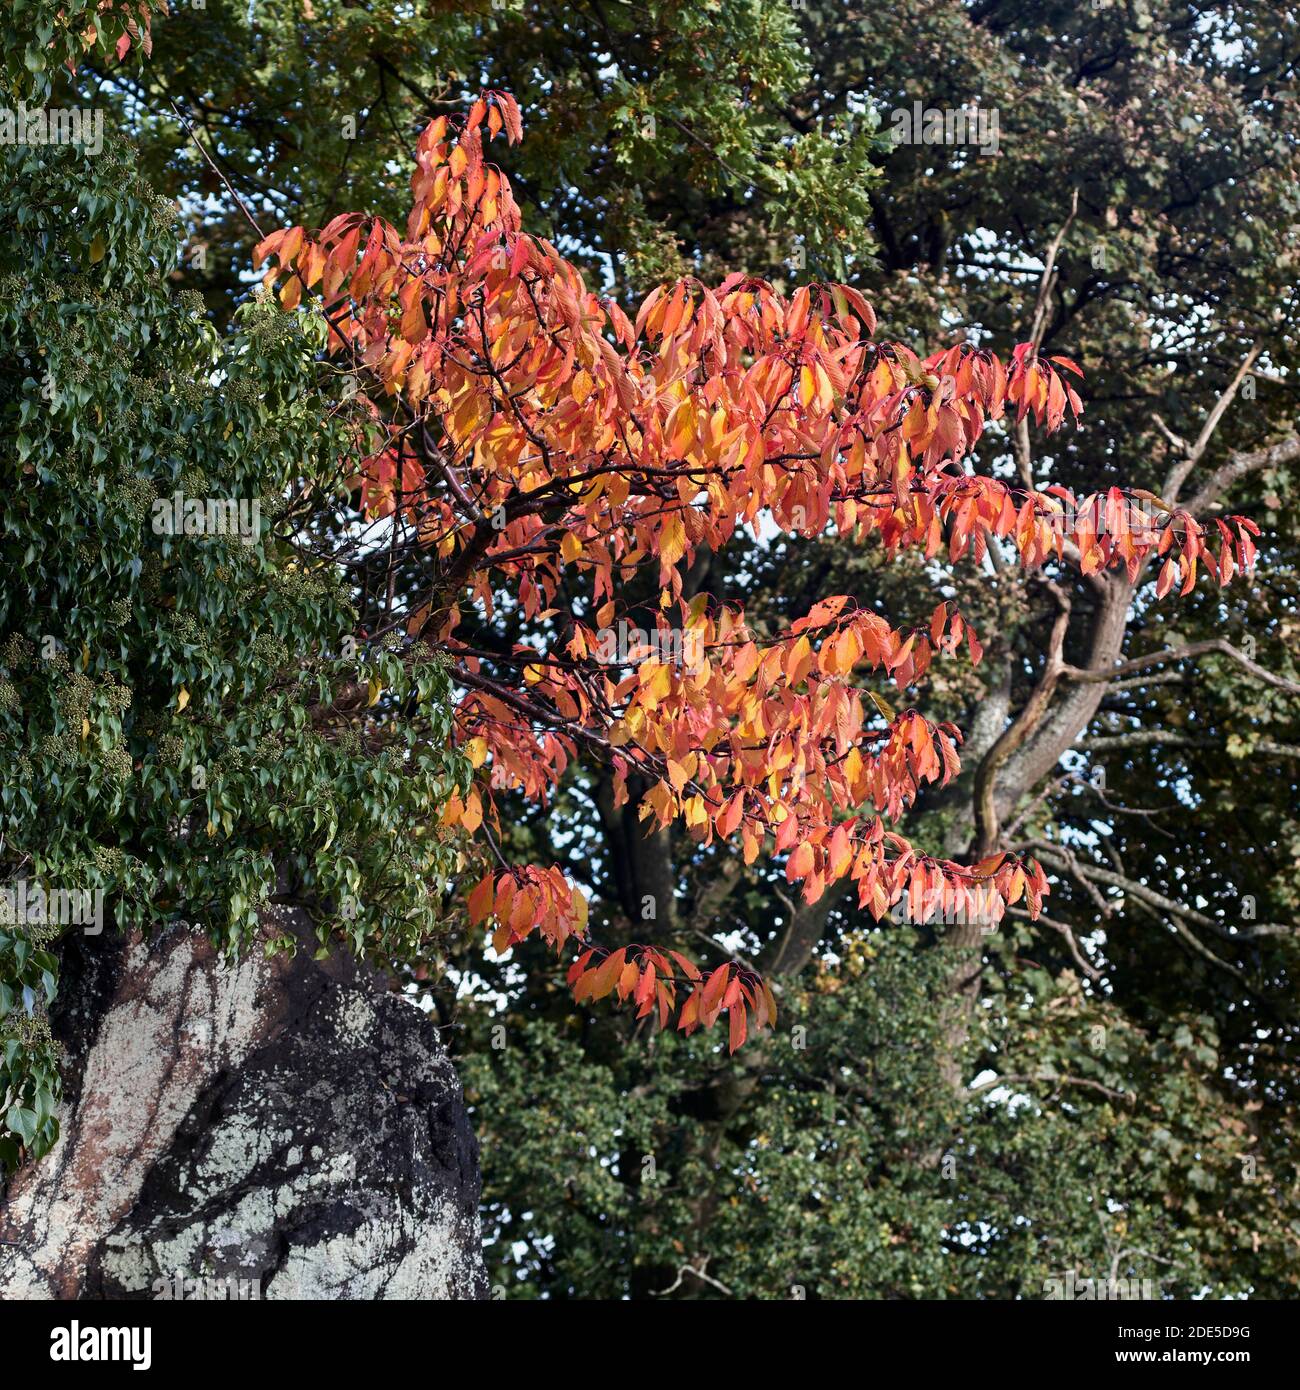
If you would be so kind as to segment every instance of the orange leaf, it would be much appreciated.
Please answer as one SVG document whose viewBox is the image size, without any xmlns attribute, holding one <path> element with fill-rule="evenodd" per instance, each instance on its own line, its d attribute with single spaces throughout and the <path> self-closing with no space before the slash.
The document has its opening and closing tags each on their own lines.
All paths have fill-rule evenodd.
<svg viewBox="0 0 1300 1390">
<path fill-rule="evenodd" d="M 792 881 L 803 878 L 811 872 L 814 866 L 815 858 L 813 847 L 808 841 L 803 841 L 798 846 L 788 860 L 786 872 L 787 881 Z"/>
</svg>

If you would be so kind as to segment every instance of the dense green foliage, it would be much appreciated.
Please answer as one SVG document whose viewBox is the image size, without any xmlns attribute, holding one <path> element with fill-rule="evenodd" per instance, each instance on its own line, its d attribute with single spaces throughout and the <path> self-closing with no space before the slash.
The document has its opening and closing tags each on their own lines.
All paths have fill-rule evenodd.
<svg viewBox="0 0 1300 1390">
<path fill-rule="evenodd" d="M 0 1027 L 4 1028 L 2 1161 L 40 1156 L 56 1138 L 57 1061 L 43 1014 L 56 989 L 56 940 L 64 929 L 146 929 L 189 921 L 233 952 L 258 936 L 260 909 L 272 901 L 305 906 L 314 918 L 322 950 L 333 938 L 382 958 L 419 958 L 440 928 L 442 886 L 455 852 L 443 839 L 408 834 L 411 823 L 447 797 L 459 764 L 448 756 L 448 676 L 437 664 L 361 641 L 344 572 L 313 559 L 313 542 L 346 524 L 349 497 L 339 465 L 356 447 L 356 426 L 314 364 L 324 324 L 251 300 L 224 337 L 207 322 L 194 292 L 175 297 L 166 281 L 179 251 L 175 208 L 139 179 L 126 146 L 114 139 L 94 158 L 78 145 L 5 148 L 0 198 L 0 456 L 7 482 L 0 505 L 0 758 L 0 883 L 103 895 L 99 923 L 16 920 L 0 926 Z M 187 498 L 241 502 L 243 531 L 168 534 L 160 507 L 179 491 Z M 418 711 L 393 726 L 384 713 L 397 704 Z M 287 937 L 266 941 L 267 950 L 296 945 Z"/>
<path fill-rule="evenodd" d="M 218 313 L 225 312 L 257 240 L 211 170 L 179 131 L 172 103 L 186 115 L 254 213 L 268 225 L 320 224 L 341 210 L 365 207 L 395 218 L 405 215 L 407 173 L 416 136 L 430 115 L 462 109 L 482 88 L 507 87 L 523 105 L 530 136 L 518 150 L 501 154 L 533 229 L 622 288 L 648 289 L 661 278 L 693 270 L 714 278 L 731 268 L 742 239 L 745 262 L 757 273 L 789 273 L 791 264 L 837 275 L 868 247 L 870 155 L 883 147 L 873 114 L 845 112 L 795 131 L 782 112 L 811 72 L 795 8 L 781 0 L 652 0 L 639 4 L 472 3 L 328 0 L 210 0 L 203 9 L 180 5 L 155 27 L 165 63 L 102 63 L 84 78 L 85 91 L 138 129 L 142 166 L 158 186 L 169 186 L 185 204 L 191 233 L 184 271 Z"/>
<path fill-rule="evenodd" d="M 1062 1266 L 1105 1272 L 1118 1255 L 1121 1275 L 1137 1250 L 1155 1252 L 1170 1264 L 1153 1275 L 1168 1297 L 1234 1294 L 1237 1249 L 1268 1218 L 1240 1178 L 1240 1126 L 1198 1077 L 1218 1056 L 1208 1020 L 1172 1018 L 1148 1036 L 1082 991 L 1079 980 L 1026 971 L 1033 998 L 995 993 L 983 1042 L 992 1052 L 1011 1052 L 1043 1099 L 1010 1104 L 987 1085 L 956 1120 L 944 1112 L 935 998 L 945 986 L 939 960 L 906 926 L 846 939 L 841 960 L 812 971 L 784 996 L 783 1032 L 758 1059 L 737 1060 L 730 1093 L 716 1093 L 716 1050 L 698 1040 L 620 1043 L 599 1030 L 521 1020 L 493 1039 L 486 1028 L 463 1063 L 493 1181 L 485 1214 L 497 1285 L 511 1294 L 616 1298 L 665 1292 L 685 1265 L 717 1278 L 734 1297 L 905 1298 L 1036 1298 Z M 680 1296 L 711 1296 L 723 1291 L 687 1273 Z M 734 1105 L 730 1123 L 718 1130 L 707 1122 Z"/>
</svg>

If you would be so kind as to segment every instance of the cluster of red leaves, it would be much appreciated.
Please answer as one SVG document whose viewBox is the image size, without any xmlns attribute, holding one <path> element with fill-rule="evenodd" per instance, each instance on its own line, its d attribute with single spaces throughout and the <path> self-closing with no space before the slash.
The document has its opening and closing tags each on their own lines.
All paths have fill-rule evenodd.
<svg viewBox="0 0 1300 1390">
<path fill-rule="evenodd" d="M 734 1052 L 748 1037 L 751 1013 L 755 1032 L 773 1026 L 778 1012 L 771 986 L 754 972 L 734 963 L 725 963 L 704 975 L 688 958 L 673 949 L 665 952 L 635 944 L 610 952 L 588 947 L 571 966 L 567 976 L 577 1002 L 593 1002 L 614 993 L 622 1003 L 630 999 L 637 1008 L 636 1019 L 651 1018 L 659 1030 L 666 1028 L 677 1007 L 678 984 L 691 987 L 677 1017 L 677 1028 L 686 1034 L 711 1027 L 725 1011 L 729 1022 L 729 1051 Z"/>
<path fill-rule="evenodd" d="M 536 866 L 527 866 L 503 873 L 496 879 L 490 874 L 483 877 L 469 895 L 468 912 L 472 924 L 496 921 L 492 944 L 498 953 L 503 953 L 522 940 L 536 928 L 541 928 L 550 942 L 559 947 L 572 937 L 583 940 L 586 930 L 588 906 L 585 896 L 574 888 L 557 868 L 543 869 Z"/>
<path fill-rule="evenodd" d="M 637 1020 L 649 1018 L 660 1031 L 676 1013 L 678 1028 L 688 1035 L 699 1028 L 710 1028 L 724 1011 L 729 1019 L 729 1049 L 734 1052 L 748 1036 L 751 1012 L 755 1031 L 772 1026 L 778 1009 L 770 986 L 752 971 L 730 962 L 703 974 L 689 958 L 674 949 L 663 952 L 648 945 L 633 944 L 613 951 L 587 944 L 570 967 L 567 978 L 577 1003 L 596 1002 L 614 993 L 620 1002 L 633 1001 Z M 561 948 L 569 939 L 585 940 L 588 904 L 556 868 L 526 867 L 484 876 L 468 896 L 468 912 L 472 924 L 494 922 L 493 948 L 502 954 L 538 928 L 550 943 Z M 678 990 L 683 983 L 690 987 L 679 1013 L 677 1008 Z"/>
<path fill-rule="evenodd" d="M 922 359 L 901 344 L 871 341 L 876 316 L 861 295 L 845 285 L 805 285 L 786 298 L 760 280 L 733 273 L 714 289 L 692 278 L 655 290 L 630 321 L 615 303 L 598 298 L 551 243 L 525 233 L 506 177 L 484 159 L 484 137 L 521 138 L 520 112 L 508 93 L 486 93 L 458 129 L 439 117 L 420 136 L 406 232 L 371 214 L 342 214 L 316 234 L 297 226 L 272 234 L 257 250 L 288 309 L 316 290 L 329 323 L 330 346 L 370 372 L 387 444 L 363 466 L 366 508 L 408 521 L 436 576 L 407 628 L 452 657 L 463 692 L 457 726 L 480 781 L 442 817 L 472 832 L 497 826 L 494 793 L 509 789 L 544 801 L 582 744 L 613 761 L 620 804 L 635 772 L 642 818 L 661 828 L 679 818 L 702 843 L 738 836 L 748 863 L 769 839 L 810 902 L 835 880 L 852 878 L 861 905 L 878 917 L 895 902 L 990 888 L 1037 911 L 1046 883 L 1040 867 L 1001 856 L 973 869 L 921 855 L 884 825 L 912 803 L 922 782 L 946 782 L 958 772 L 958 731 L 867 692 L 884 726 L 871 728 L 854 672 L 880 669 L 902 690 L 922 677 L 935 652 L 981 651 L 974 633 L 948 602 L 923 626 L 900 630 L 843 596 L 829 597 L 777 635 L 752 632 L 741 611 L 683 599 L 682 571 L 702 547 L 715 549 L 761 518 L 792 534 L 822 533 L 981 559 L 992 537 L 1011 544 L 1028 568 L 1054 557 L 1091 570 L 1166 555 L 1159 588 L 1193 584 L 1199 563 L 1225 581 L 1253 560 L 1252 524 L 1239 517 L 1220 522 L 1217 557 L 1196 522 L 1147 495 L 1117 490 L 1079 502 L 1065 489 L 1025 490 L 963 466 L 989 421 L 1030 416 L 1051 431 L 1081 411 L 1070 360 L 1017 347 L 1009 364 L 964 342 Z M 478 885 L 470 912 L 506 947 L 536 928 L 558 945 L 576 933 L 576 898 L 558 871 L 527 868 Z M 663 1015 L 671 974 L 647 948 L 635 959 L 617 952 L 573 977 L 586 998 L 614 992 Z M 462 608 L 444 597 L 454 591 L 491 619 L 501 590 L 539 635 L 510 653 L 479 650 L 457 635 Z M 619 620 L 628 581 L 651 568 L 662 590 L 647 648 L 602 658 L 602 636 Z M 691 1023 L 705 1025 L 748 1000 L 758 1026 L 771 1014 L 735 967 L 722 967 L 688 1001 Z M 590 588 L 582 612 L 554 607 L 564 574 Z M 689 643 L 690 656 L 662 651 L 673 638 Z"/>
</svg>

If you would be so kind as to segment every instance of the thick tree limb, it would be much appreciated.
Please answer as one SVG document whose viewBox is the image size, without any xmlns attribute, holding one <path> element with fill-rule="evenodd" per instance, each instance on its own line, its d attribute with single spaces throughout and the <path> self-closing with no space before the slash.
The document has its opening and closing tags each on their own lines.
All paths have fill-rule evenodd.
<svg viewBox="0 0 1300 1390">
<path fill-rule="evenodd" d="M 1214 740 L 1193 737 L 1170 730 L 1160 729 L 1138 729 L 1119 734 L 1091 737 L 1081 740 L 1077 746 L 1085 751 L 1098 752 L 1123 748 L 1155 745 L 1200 747 L 1213 746 Z"/>
<path fill-rule="evenodd" d="M 1235 453 L 1214 472 L 1189 503 L 1187 509 L 1193 516 L 1199 516 L 1214 504 L 1222 494 L 1243 477 L 1266 468 L 1276 467 L 1300 458 L 1300 434 L 1292 433 L 1275 443 L 1259 450 Z"/>
<path fill-rule="evenodd" d="M 1063 669 L 1062 650 L 1071 612 L 1071 600 L 1053 581 L 1045 581 L 1059 608 L 1049 638 L 1046 661 L 1038 683 L 1022 710 L 993 745 L 980 763 L 974 786 L 975 852 L 979 858 L 992 853 L 996 847 L 999 835 L 999 822 L 995 793 L 997 772 L 1035 728 L 1049 704 Z"/>
</svg>

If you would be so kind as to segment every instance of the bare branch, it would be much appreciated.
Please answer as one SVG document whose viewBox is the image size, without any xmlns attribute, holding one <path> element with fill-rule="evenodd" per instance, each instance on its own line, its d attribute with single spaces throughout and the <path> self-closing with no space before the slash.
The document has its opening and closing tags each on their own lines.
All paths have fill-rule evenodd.
<svg viewBox="0 0 1300 1390">
<path fill-rule="evenodd" d="M 1028 339 L 1036 352 L 1041 346 L 1047 328 L 1047 314 L 1050 301 L 1050 294 L 1057 278 L 1056 259 L 1062 242 L 1077 213 L 1078 205 L 1078 188 L 1072 191 L 1071 210 L 1049 245 L 1046 253 Z"/>
<path fill-rule="evenodd" d="M 1102 973 L 1083 956 L 1073 931 L 1068 924 L 1040 912 L 1036 920 L 1051 927 L 1063 935 L 1072 956 L 1079 968 L 1091 979 L 1095 982 L 1102 978 Z M 1031 915 L 1024 909 L 1013 907 L 1008 909 L 1009 915 L 1032 921 Z"/>
<path fill-rule="evenodd" d="M 1196 441 L 1189 446 L 1183 441 L 1184 456 L 1172 467 L 1165 481 L 1164 494 L 1171 504 L 1176 502 L 1183 483 L 1204 454 L 1223 415 L 1234 398 L 1242 382 L 1262 350 L 1262 345 L 1257 343 L 1251 347 L 1230 384 L 1219 397 L 1209 414 Z"/>
<path fill-rule="evenodd" d="M 1300 696 L 1300 683 L 1270 672 L 1246 656 L 1225 639 L 1217 638 L 1168 649 L 1129 660 L 1107 669 L 1087 669 L 1066 665 L 1060 672 L 1061 678 L 1082 683 L 1106 682 L 1115 678 L 1167 663 L 1214 653 L 1226 655 L 1265 684 Z"/>
<path fill-rule="evenodd" d="M 1160 414 L 1153 413 L 1152 418 L 1155 424 L 1179 453 L 1185 455 L 1190 454 L 1192 447 L 1188 441 L 1173 432 L 1168 426 Z"/>
<path fill-rule="evenodd" d="M 1166 919 L 1194 951 L 1218 967 L 1228 972 L 1249 988 L 1243 972 L 1237 967 L 1219 957 L 1189 931 L 1187 921 L 1213 932 L 1224 940 L 1238 942 L 1264 937 L 1296 935 L 1296 927 L 1279 923 L 1264 923 L 1231 927 L 1192 908 L 1168 898 L 1145 884 L 1095 864 L 1082 865 L 1070 854 L 1071 865 L 1067 864 L 1065 847 L 1053 842 L 1031 841 L 1029 846 L 1050 862 L 1054 858 L 1073 873 L 1081 872 L 1098 881 L 1120 888 L 1133 899 L 1135 905 L 1160 920 Z"/>
<path fill-rule="evenodd" d="M 728 1296 L 732 1296 L 732 1290 L 720 1281 L 706 1273 L 709 1256 L 700 1261 L 702 1268 L 696 1268 L 688 1264 L 684 1264 L 679 1267 L 674 1283 L 667 1288 L 662 1290 L 654 1291 L 656 1296 L 665 1296 L 673 1292 L 682 1285 L 684 1277 L 688 1274 L 692 1275 Z"/>
<path fill-rule="evenodd" d="M 1115 1100 L 1129 1102 L 1134 1098 L 1129 1093 L 1118 1091 L 1092 1079 L 1044 1072 L 1039 1074 L 1004 1074 L 969 1088 L 970 1094 L 977 1094 L 997 1087 L 1037 1083 L 1050 1083 L 1059 1086 L 1076 1086 L 1096 1090 Z"/>
</svg>

